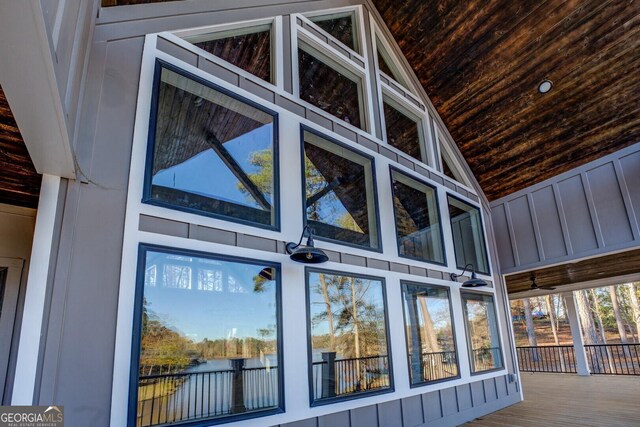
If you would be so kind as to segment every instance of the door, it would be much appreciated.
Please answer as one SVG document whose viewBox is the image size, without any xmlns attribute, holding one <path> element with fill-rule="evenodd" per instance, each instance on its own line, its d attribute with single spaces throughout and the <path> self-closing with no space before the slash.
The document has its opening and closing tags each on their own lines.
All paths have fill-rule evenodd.
<svg viewBox="0 0 640 427">
<path fill-rule="evenodd" d="M 4 403 L 10 400 L 9 396 L 4 396 L 12 350 L 12 345 L 17 307 L 23 263 L 22 259 L 0 258 L 0 403 Z"/>
</svg>

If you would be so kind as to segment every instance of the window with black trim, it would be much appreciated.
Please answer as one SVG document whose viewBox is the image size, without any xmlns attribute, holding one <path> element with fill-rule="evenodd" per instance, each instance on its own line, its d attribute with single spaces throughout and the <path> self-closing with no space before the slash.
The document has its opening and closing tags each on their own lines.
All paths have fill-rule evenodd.
<svg viewBox="0 0 640 427">
<path fill-rule="evenodd" d="M 354 72 L 328 56 L 313 48 L 302 40 L 298 40 L 298 46 L 299 95 L 301 99 L 358 128 L 366 130 L 365 108 L 363 94 L 363 80 L 362 76 Z"/>
<path fill-rule="evenodd" d="M 372 158 L 357 152 L 308 130 L 303 130 L 304 182 L 304 203 L 305 221 L 312 228 L 314 236 L 351 245 L 380 250 L 375 190 L 374 162 Z"/>
<path fill-rule="evenodd" d="M 406 108 L 402 107 L 400 103 L 395 101 L 390 96 L 383 95 L 383 106 L 385 122 L 386 139 L 388 144 L 398 149 L 419 161 L 426 162 L 426 155 L 424 147 L 424 138 L 420 119 Z"/>
<path fill-rule="evenodd" d="M 272 24 L 263 24 L 244 28 L 193 35 L 185 37 L 185 40 L 206 51 L 256 76 L 268 82 L 275 84 L 275 76 L 273 64 L 272 43 Z"/>
<path fill-rule="evenodd" d="M 457 267 L 463 270 L 466 265 L 471 264 L 477 273 L 490 274 L 488 262 L 480 209 L 448 194 L 448 207 L 453 237 L 454 247 Z"/>
<path fill-rule="evenodd" d="M 226 257 L 162 248 L 141 246 L 136 303 L 136 316 L 134 336 L 134 366 L 132 372 L 131 426 L 162 426 L 193 421 L 246 418 L 277 413 L 283 411 L 283 379 L 281 346 L 280 269 L 278 264 Z"/>
<path fill-rule="evenodd" d="M 408 176 L 391 167 L 391 175 L 398 254 L 403 257 L 440 264 L 446 264 L 442 230 L 441 227 L 436 188 Z"/>
<path fill-rule="evenodd" d="M 278 193 L 277 114 L 195 77 L 158 63 L 150 128 L 148 160 L 144 202 L 272 229 L 278 229 Z"/>
<path fill-rule="evenodd" d="M 327 403 L 342 399 L 383 392 L 392 391 L 391 364 L 388 339 L 384 279 L 325 270 L 307 269 L 307 291 L 310 369 L 311 405 Z"/>
<path fill-rule="evenodd" d="M 460 377 L 458 365 L 449 289 L 445 287 L 402 281 L 402 291 L 404 303 L 404 313 L 411 385 L 416 385 Z"/>
<path fill-rule="evenodd" d="M 478 373 L 484 371 L 499 369 L 503 367 L 502 353 L 500 340 L 498 330 L 498 323 L 494 303 L 494 299 L 492 295 L 468 292 L 461 292 L 468 345 L 471 368 L 471 373 Z"/>
</svg>

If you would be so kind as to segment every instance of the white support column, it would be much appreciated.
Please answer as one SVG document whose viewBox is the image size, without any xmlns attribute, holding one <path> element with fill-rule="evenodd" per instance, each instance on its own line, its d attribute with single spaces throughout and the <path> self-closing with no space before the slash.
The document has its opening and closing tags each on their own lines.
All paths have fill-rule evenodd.
<svg viewBox="0 0 640 427">
<path fill-rule="evenodd" d="M 22 324 L 21 328 L 14 387 L 11 405 L 32 405 L 34 393 L 37 364 L 40 347 L 41 329 L 43 319 L 46 289 L 49 267 L 60 183 L 60 177 L 44 174 L 43 176 L 38 206 L 26 291 Z"/>
<path fill-rule="evenodd" d="M 587 360 L 582 334 L 581 327 L 577 313 L 578 312 L 573 294 L 573 292 L 566 292 L 561 294 L 566 299 L 567 314 L 572 334 L 576 363 L 577 374 L 580 375 L 589 376 L 590 372 Z"/>
</svg>

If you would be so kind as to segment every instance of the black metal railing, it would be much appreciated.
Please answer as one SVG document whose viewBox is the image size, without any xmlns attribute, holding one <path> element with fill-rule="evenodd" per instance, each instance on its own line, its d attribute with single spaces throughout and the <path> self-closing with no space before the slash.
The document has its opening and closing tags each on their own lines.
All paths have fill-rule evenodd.
<svg viewBox="0 0 640 427">
<path fill-rule="evenodd" d="M 516 347 L 517 355 L 520 367 L 520 371 L 527 372 L 543 372 L 566 373 L 576 373 L 575 351 L 573 346 L 526 346 L 524 347 Z"/>
<path fill-rule="evenodd" d="M 388 355 L 343 359 L 336 360 L 336 352 L 322 353 L 323 361 L 312 363 L 313 375 L 313 390 L 315 399 L 334 397 L 351 393 L 388 387 L 390 385 Z"/>
<path fill-rule="evenodd" d="M 640 344 L 617 344 L 585 345 L 585 351 L 588 365 L 592 374 L 628 375 L 640 375 Z M 573 346 L 528 346 L 516 348 L 521 372 L 530 372 L 577 373 L 575 351 Z"/>
<path fill-rule="evenodd" d="M 640 375 L 640 344 L 608 344 L 604 345 L 585 345 L 585 350 L 590 368 L 592 374 L 629 375 Z"/>
<path fill-rule="evenodd" d="M 502 366 L 502 358 L 501 351 L 500 347 L 494 347 L 490 348 L 481 348 L 472 350 L 473 358 L 473 362 L 474 372 L 494 369 Z"/>
<path fill-rule="evenodd" d="M 139 378 L 138 393 L 137 426 L 144 427 L 195 419 L 206 418 L 278 406 L 278 380 L 277 367 L 244 368 L 243 363 L 232 360 L 233 369 L 212 371 L 143 376 Z"/>
<path fill-rule="evenodd" d="M 458 369 L 456 355 L 456 351 L 442 351 L 444 352 L 424 353 L 422 355 L 422 365 L 423 381 L 433 381 L 458 375 Z"/>
</svg>

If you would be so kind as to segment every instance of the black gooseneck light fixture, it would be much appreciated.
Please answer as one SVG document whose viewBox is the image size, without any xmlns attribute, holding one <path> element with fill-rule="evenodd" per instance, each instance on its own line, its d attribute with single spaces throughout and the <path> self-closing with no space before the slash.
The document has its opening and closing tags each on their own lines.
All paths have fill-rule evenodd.
<svg viewBox="0 0 640 427">
<path fill-rule="evenodd" d="M 298 243 L 290 242 L 286 243 L 286 250 L 292 260 L 298 262 L 308 264 L 317 264 L 326 262 L 329 259 L 325 252 L 315 247 L 314 245 L 312 232 L 308 225 L 306 225 L 303 230 L 300 239 Z M 301 245 L 302 240 L 306 235 L 307 241 L 306 245 Z"/>
<path fill-rule="evenodd" d="M 457 281 L 457 278 L 463 275 L 467 271 L 467 267 L 471 267 L 470 272 L 471 270 L 471 278 L 468 280 L 463 282 L 461 286 L 464 287 L 477 287 L 488 286 L 488 283 L 482 279 L 477 278 L 475 270 L 473 264 L 466 264 L 461 274 L 450 273 L 450 279 L 453 281 Z"/>
</svg>

